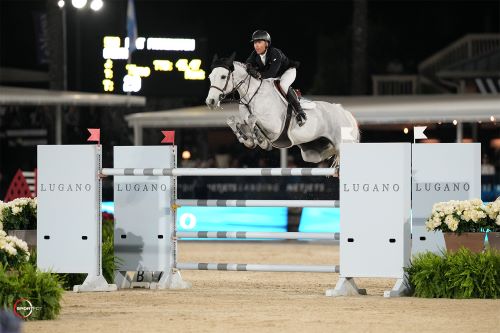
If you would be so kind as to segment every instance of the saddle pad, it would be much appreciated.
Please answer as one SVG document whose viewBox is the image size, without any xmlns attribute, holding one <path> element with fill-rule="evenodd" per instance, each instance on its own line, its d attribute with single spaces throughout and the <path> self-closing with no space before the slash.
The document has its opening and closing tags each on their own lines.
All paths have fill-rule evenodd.
<svg viewBox="0 0 500 333">
<path fill-rule="evenodd" d="M 316 106 L 315 102 L 302 98 L 300 100 L 300 104 L 304 110 L 307 110 L 316 108 Z"/>
</svg>

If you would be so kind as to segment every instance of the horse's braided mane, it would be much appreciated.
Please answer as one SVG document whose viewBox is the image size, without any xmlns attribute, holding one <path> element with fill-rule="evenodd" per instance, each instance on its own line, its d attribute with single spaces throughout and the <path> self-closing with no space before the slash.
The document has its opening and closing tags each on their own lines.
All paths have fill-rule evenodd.
<svg viewBox="0 0 500 333">
<path fill-rule="evenodd" d="M 237 61 L 232 62 L 234 63 L 234 65 L 244 68 L 246 67 L 245 64 L 242 63 Z"/>
</svg>

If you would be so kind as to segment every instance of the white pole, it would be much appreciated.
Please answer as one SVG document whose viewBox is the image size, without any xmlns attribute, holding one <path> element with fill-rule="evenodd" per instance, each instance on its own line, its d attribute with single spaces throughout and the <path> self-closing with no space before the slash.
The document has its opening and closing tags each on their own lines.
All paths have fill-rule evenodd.
<svg viewBox="0 0 500 333">
<path fill-rule="evenodd" d="M 301 272 L 324 273 L 340 273 L 340 266 L 336 265 L 302 265 L 270 264 L 249 264 L 217 263 L 177 263 L 176 268 L 180 270 L 208 270 L 231 271 L 249 271 L 272 272 Z"/>
<path fill-rule="evenodd" d="M 110 168 L 102 168 L 102 174 L 106 176 L 334 176 L 335 169 L 330 168 L 168 168 L 164 169 L 146 168 L 128 168 L 124 169 Z"/>
<path fill-rule="evenodd" d="M 192 238 L 203 239 L 207 238 L 230 239 L 284 239 L 291 240 L 304 239 L 327 240 L 340 240 L 340 233 L 334 233 L 322 232 L 318 233 L 310 232 L 255 232 L 233 231 L 200 231 L 196 232 L 176 232 L 176 238 Z"/>
<path fill-rule="evenodd" d="M 456 141 L 457 143 L 461 143 L 463 140 L 463 123 L 459 121 L 456 126 Z"/>
<path fill-rule="evenodd" d="M 141 126 L 139 124 L 135 123 L 133 127 L 134 131 L 134 145 L 139 146 L 143 144 L 143 130 Z"/>
<path fill-rule="evenodd" d="M 287 168 L 288 164 L 287 166 L 288 149 L 287 148 L 283 148 L 281 149 L 280 150 L 280 167 L 283 168 Z"/>
<path fill-rule="evenodd" d="M 204 207 L 323 207 L 336 208 L 340 207 L 340 200 L 212 200 L 190 199 L 177 199 L 175 203 L 179 206 Z"/>
</svg>

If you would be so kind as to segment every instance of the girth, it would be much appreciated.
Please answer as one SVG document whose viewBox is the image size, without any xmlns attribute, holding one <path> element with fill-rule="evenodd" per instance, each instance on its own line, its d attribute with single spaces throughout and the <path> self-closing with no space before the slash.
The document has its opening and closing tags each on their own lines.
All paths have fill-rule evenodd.
<svg viewBox="0 0 500 333">
<path fill-rule="evenodd" d="M 292 107 L 289 103 L 287 110 L 284 125 L 281 132 L 279 136 L 276 140 L 272 142 L 273 147 L 278 148 L 288 148 L 292 146 L 292 142 L 289 138 L 288 133 L 292 116 Z"/>
</svg>

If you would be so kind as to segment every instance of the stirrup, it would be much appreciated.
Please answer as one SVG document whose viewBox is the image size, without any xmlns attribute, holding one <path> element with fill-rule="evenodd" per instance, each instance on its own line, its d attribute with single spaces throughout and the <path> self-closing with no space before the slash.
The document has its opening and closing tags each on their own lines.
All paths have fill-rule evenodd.
<svg viewBox="0 0 500 333">
<path fill-rule="evenodd" d="M 307 119 L 308 118 L 304 119 L 303 119 L 301 115 L 300 114 L 296 114 L 296 118 L 297 124 L 300 126 L 298 127 L 302 127 L 305 123 Z"/>
</svg>

